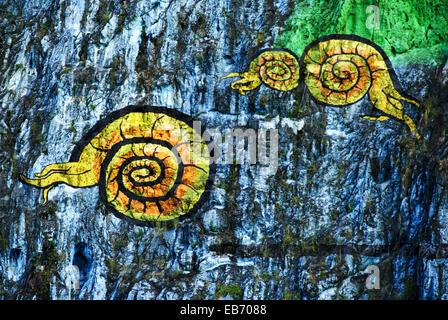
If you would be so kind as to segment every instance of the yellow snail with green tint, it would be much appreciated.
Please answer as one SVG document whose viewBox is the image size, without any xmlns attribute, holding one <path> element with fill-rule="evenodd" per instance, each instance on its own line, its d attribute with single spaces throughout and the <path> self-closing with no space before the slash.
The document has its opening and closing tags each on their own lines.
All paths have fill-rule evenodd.
<svg viewBox="0 0 448 320">
<path fill-rule="evenodd" d="M 421 106 L 417 101 L 404 97 L 397 89 L 399 85 L 395 73 L 389 60 L 383 50 L 371 41 L 354 35 L 330 35 L 318 39 L 305 48 L 300 61 L 291 51 L 280 49 L 270 49 L 261 52 L 250 64 L 247 72 L 241 73 L 232 73 L 222 78 L 235 77 L 243 78 L 232 83 L 231 87 L 243 95 L 248 91 L 256 88 L 262 83 L 279 91 L 288 91 L 298 87 L 299 79 L 303 77 L 307 88 L 315 99 L 327 105 L 340 106 L 345 106 L 355 103 L 367 95 L 375 108 L 386 114 L 377 117 L 369 116 L 363 116 L 364 119 L 380 121 L 385 121 L 392 117 L 405 123 L 419 140 L 421 136 L 417 133 L 415 123 L 404 111 L 402 101 Z"/>
<path fill-rule="evenodd" d="M 99 186 L 101 200 L 119 217 L 128 219 L 139 224 L 147 222 L 172 220 L 193 210 L 204 198 L 204 194 L 210 181 L 210 157 L 207 145 L 199 133 L 191 127 L 191 119 L 182 113 L 171 109 L 156 107 L 132 106 L 111 113 L 97 123 L 81 140 L 75 148 L 68 162 L 51 164 L 46 167 L 32 179 L 21 175 L 22 182 L 44 189 L 44 200 L 47 201 L 48 191 L 55 186 L 62 183 L 74 187 L 86 187 Z"/>
</svg>

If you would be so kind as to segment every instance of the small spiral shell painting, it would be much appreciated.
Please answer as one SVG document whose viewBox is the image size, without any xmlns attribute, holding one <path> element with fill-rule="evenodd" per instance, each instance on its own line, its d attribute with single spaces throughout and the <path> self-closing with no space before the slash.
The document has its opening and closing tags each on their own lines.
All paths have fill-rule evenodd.
<svg viewBox="0 0 448 320">
<path fill-rule="evenodd" d="M 306 47 L 300 60 L 290 50 L 272 49 L 262 51 L 250 64 L 247 72 L 241 73 L 232 73 L 222 78 L 235 77 L 243 78 L 232 83 L 231 87 L 244 95 L 246 91 L 255 89 L 262 83 L 272 88 L 283 91 L 292 90 L 298 86 L 300 78 L 303 78 L 308 90 L 316 100 L 327 105 L 338 106 L 345 106 L 355 103 L 367 95 L 375 108 L 385 114 L 378 117 L 364 116 L 363 118 L 369 120 L 383 121 L 393 118 L 405 123 L 418 140 L 420 136 L 417 132 L 415 123 L 404 111 L 402 102 L 407 102 L 420 107 L 418 102 L 412 99 L 404 97 L 399 91 L 400 86 L 392 66 L 385 52 L 373 42 L 355 35 L 340 35 L 336 34 L 319 38 Z"/>
<path fill-rule="evenodd" d="M 47 201 L 48 191 L 58 184 L 65 184 L 77 188 L 99 186 L 101 200 L 119 217 L 141 225 L 147 225 L 157 221 L 168 221 L 182 216 L 195 210 L 204 199 L 211 178 L 208 148 L 200 133 L 191 128 L 191 119 L 183 113 L 170 109 L 158 107 L 129 106 L 123 109 L 113 112 L 99 122 L 82 138 L 73 151 L 69 162 L 50 164 L 41 173 L 35 174 L 34 180 L 21 175 L 21 181 L 44 190 L 44 201 Z"/>
<path fill-rule="evenodd" d="M 246 91 L 252 90 L 258 87 L 262 82 L 272 88 L 282 91 L 288 91 L 294 89 L 299 84 L 299 63 L 294 53 L 286 50 L 277 50 L 273 49 L 263 51 L 252 61 L 249 67 L 249 71 L 245 73 L 232 73 L 222 78 L 237 77 L 242 77 L 243 79 L 236 81 L 231 84 L 231 88 L 239 90 L 240 93 L 244 95 Z"/>
</svg>

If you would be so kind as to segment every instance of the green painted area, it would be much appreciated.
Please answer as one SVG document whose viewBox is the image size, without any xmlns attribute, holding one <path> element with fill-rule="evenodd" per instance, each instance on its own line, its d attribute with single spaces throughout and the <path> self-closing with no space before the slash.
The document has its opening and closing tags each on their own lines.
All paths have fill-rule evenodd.
<svg viewBox="0 0 448 320">
<path fill-rule="evenodd" d="M 307 45 L 318 37 L 331 34 L 354 34 L 369 39 L 382 47 L 394 64 L 417 64 L 442 65 L 447 64 L 448 56 L 448 0 L 356 0 L 347 0 L 343 1 L 333 0 L 298 0 L 292 15 L 287 21 L 284 29 L 276 41 L 276 46 L 290 49 L 300 56 Z"/>
</svg>

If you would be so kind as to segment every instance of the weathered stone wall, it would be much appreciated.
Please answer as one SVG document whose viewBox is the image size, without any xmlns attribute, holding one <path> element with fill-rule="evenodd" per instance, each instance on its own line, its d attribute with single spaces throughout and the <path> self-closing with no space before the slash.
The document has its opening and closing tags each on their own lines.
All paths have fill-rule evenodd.
<svg viewBox="0 0 448 320">
<path fill-rule="evenodd" d="M 406 110 L 416 121 L 423 140 L 417 141 L 399 121 L 376 122 L 360 119 L 361 115 L 375 113 L 368 99 L 344 108 L 328 107 L 315 102 L 303 84 L 293 92 L 281 92 L 262 87 L 243 96 L 230 88 L 230 80 L 220 78 L 231 72 L 244 70 L 258 50 L 276 45 L 299 50 L 291 43 L 291 32 L 307 22 L 293 0 L 181 1 L 37 1 L 2 2 L 0 28 L 0 136 L 0 297 L 7 299 L 210 299 L 224 297 L 251 299 L 287 299 L 448 298 L 447 277 L 448 210 L 447 67 L 442 50 L 435 61 L 406 64 L 406 47 L 391 58 L 404 91 L 422 102 L 422 109 L 406 104 Z M 224 131 L 229 128 L 277 128 L 279 132 L 279 167 L 274 175 L 266 175 L 259 165 L 218 165 L 210 198 L 196 215 L 180 222 L 172 229 L 138 227 L 122 221 L 106 210 L 99 200 L 97 187 L 78 189 L 60 185 L 50 191 L 48 204 L 42 206 L 42 191 L 20 183 L 18 179 L 20 173 L 32 176 L 51 163 L 68 161 L 75 143 L 104 115 L 131 104 L 165 105 L 196 117 L 207 127 Z M 366 290 L 364 269 L 371 264 L 379 265 L 381 273 L 381 290 Z M 65 286 L 66 268 L 74 263 L 82 270 L 80 291 L 68 291 Z M 430 46 L 446 46 L 446 39 L 441 36 Z M 346 7 L 340 14 L 344 17 L 349 14 Z"/>
</svg>

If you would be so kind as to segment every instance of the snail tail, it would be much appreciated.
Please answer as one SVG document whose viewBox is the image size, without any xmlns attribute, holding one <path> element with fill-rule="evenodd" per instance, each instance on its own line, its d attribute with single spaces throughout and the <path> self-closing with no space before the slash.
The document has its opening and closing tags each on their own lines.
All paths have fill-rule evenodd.
<svg viewBox="0 0 448 320">
<path fill-rule="evenodd" d="M 43 205 L 44 204 L 46 204 L 48 199 L 48 194 L 49 190 L 53 188 L 55 186 L 53 185 L 50 186 L 44 189 L 43 195 L 44 199 Z"/>
<path fill-rule="evenodd" d="M 34 180 L 20 174 L 20 178 L 23 182 L 39 188 L 44 188 L 44 205 L 47 201 L 48 197 L 48 191 L 61 182 L 74 187 L 83 187 L 92 186 L 97 184 L 97 179 L 91 174 L 92 170 L 84 170 L 83 166 L 76 162 L 70 163 L 54 164 L 48 165 L 41 173 L 35 174 Z"/>
<path fill-rule="evenodd" d="M 231 83 L 231 88 L 234 89 L 238 90 L 240 94 L 245 95 L 246 91 L 248 91 L 252 90 L 256 88 L 261 84 L 261 80 L 256 72 L 247 72 L 245 73 L 231 73 L 221 78 L 223 79 L 233 77 L 239 77 L 243 79 L 239 80 L 238 80 Z"/>
</svg>

